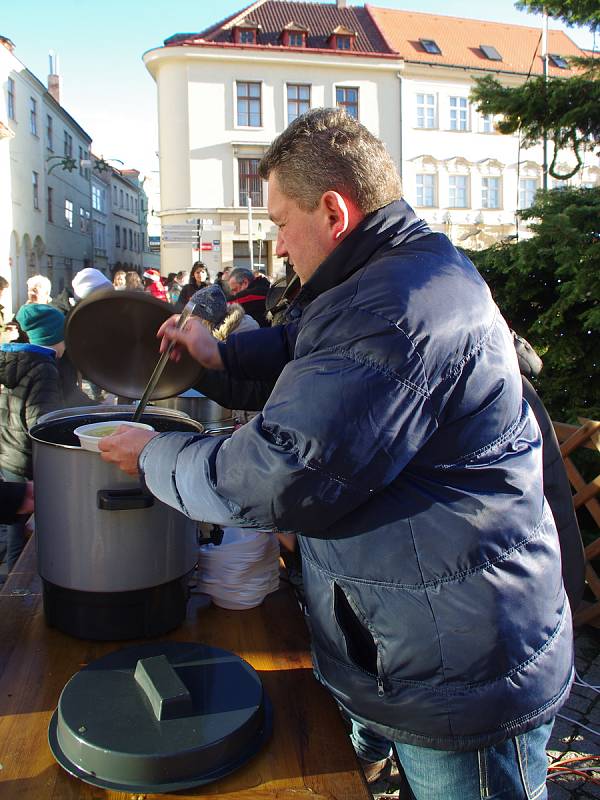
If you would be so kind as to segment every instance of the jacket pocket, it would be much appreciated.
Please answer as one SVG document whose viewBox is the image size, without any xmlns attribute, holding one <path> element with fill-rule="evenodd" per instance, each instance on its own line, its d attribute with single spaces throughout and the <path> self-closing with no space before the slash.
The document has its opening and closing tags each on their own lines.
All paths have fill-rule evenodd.
<svg viewBox="0 0 600 800">
<path fill-rule="evenodd" d="M 378 676 L 378 660 L 377 643 L 366 621 L 360 618 L 343 590 L 338 583 L 334 583 L 334 613 L 345 643 L 349 659 L 360 669 L 370 674 L 376 679 Z"/>
</svg>

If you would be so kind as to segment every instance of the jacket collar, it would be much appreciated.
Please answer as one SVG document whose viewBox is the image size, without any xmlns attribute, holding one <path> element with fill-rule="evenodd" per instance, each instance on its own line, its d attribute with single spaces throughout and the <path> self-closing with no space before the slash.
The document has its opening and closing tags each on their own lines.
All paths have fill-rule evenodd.
<svg viewBox="0 0 600 800">
<path fill-rule="evenodd" d="M 56 359 L 56 352 L 53 348 L 27 343 L 8 343 L 0 345 L 0 352 L 12 352 L 16 353 L 21 352 L 28 352 L 46 356 L 52 359 Z"/>
<path fill-rule="evenodd" d="M 302 309 L 322 293 L 342 283 L 374 256 L 376 252 L 387 245 L 395 246 L 432 233 L 424 221 L 417 218 L 413 209 L 401 198 L 366 216 L 361 222 L 321 264 L 313 275 L 302 288 L 290 307 L 297 306 Z"/>
</svg>

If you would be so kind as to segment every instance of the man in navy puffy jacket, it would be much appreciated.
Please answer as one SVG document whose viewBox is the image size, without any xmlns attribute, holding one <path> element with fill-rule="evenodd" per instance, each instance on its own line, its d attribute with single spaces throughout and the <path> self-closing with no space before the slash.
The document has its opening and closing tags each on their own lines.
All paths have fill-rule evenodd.
<svg viewBox="0 0 600 800">
<path fill-rule="evenodd" d="M 287 325 L 236 336 L 218 345 L 194 319 L 180 332 L 172 319 L 162 327 L 163 346 L 175 339 L 175 359 L 184 347 L 207 368 L 226 371 L 231 393 L 268 394 L 262 413 L 230 437 L 205 437 L 186 433 L 158 434 L 130 430 L 102 440 L 103 457 L 134 473 L 139 467 L 151 492 L 189 516 L 221 524 L 298 532 L 301 549 L 316 673 L 344 710 L 364 729 L 394 742 L 416 799 L 545 798 L 546 746 L 555 714 L 567 697 L 572 677 L 571 611 L 563 589 L 556 527 L 543 496 L 541 434 L 523 395 L 511 334 L 475 267 L 441 234 L 433 233 L 402 199 L 398 175 L 382 143 L 341 110 L 319 109 L 298 118 L 277 138 L 261 162 L 261 175 L 269 184 L 269 214 L 278 227 L 277 254 L 290 259 L 303 287 L 289 308 Z"/>
</svg>

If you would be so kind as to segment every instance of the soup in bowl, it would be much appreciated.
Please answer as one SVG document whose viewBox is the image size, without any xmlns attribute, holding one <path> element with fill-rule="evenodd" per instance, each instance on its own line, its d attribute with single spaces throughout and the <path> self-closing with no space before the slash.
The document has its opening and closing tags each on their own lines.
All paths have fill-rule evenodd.
<svg viewBox="0 0 600 800">
<path fill-rule="evenodd" d="M 99 443 L 101 439 L 114 434 L 122 426 L 126 426 L 135 427 L 151 431 L 155 430 L 152 426 L 148 424 L 124 420 L 125 421 L 108 421 L 98 422 L 82 425 L 74 429 L 74 432 L 80 440 L 81 447 L 87 450 L 99 452 Z"/>
</svg>

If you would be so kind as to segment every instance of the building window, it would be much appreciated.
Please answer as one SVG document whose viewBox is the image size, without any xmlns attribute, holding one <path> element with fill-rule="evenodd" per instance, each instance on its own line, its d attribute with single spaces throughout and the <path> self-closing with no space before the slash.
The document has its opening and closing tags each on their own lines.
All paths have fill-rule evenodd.
<svg viewBox="0 0 600 800">
<path fill-rule="evenodd" d="M 38 136 L 37 111 L 37 102 L 32 96 L 30 99 L 30 131 L 33 135 Z"/>
<path fill-rule="evenodd" d="M 548 54 L 548 58 L 551 64 L 556 67 L 562 69 L 568 69 L 569 65 L 566 59 L 559 55 L 555 54 Z"/>
<path fill-rule="evenodd" d="M 96 253 L 100 255 L 104 255 L 106 251 L 106 245 L 105 224 L 95 221 L 94 220 L 93 225 L 94 248 Z"/>
<path fill-rule="evenodd" d="M 90 211 L 87 210 L 80 207 L 79 217 L 80 229 L 81 233 L 89 233 L 90 215 Z"/>
<path fill-rule="evenodd" d="M 420 39 L 419 41 L 424 51 L 430 54 L 441 54 L 441 50 L 435 40 L 424 39 Z"/>
<path fill-rule="evenodd" d="M 33 201 L 33 205 L 34 209 L 39 209 L 39 174 L 33 170 L 32 175 L 32 181 Z"/>
<path fill-rule="evenodd" d="M 73 228 L 73 204 L 71 200 L 66 199 L 64 208 L 65 220 L 67 227 Z"/>
<path fill-rule="evenodd" d="M 435 200 L 435 176 L 431 174 L 418 174 L 416 177 L 416 182 L 417 198 L 416 202 L 417 206 L 428 207 L 433 207 L 436 205 Z"/>
<path fill-rule="evenodd" d="M 468 128 L 467 121 L 468 103 L 466 98 L 462 97 L 450 97 L 450 129 L 455 130 L 466 131 Z"/>
<path fill-rule="evenodd" d="M 47 115 L 47 125 L 46 129 L 47 149 L 53 152 L 53 118 L 49 115 Z"/>
<path fill-rule="evenodd" d="M 502 57 L 498 50 L 493 46 L 480 44 L 480 49 L 485 56 L 488 60 L 497 61 L 502 61 Z"/>
<path fill-rule="evenodd" d="M 115 186 L 113 186 L 113 204 L 116 208 L 118 200 L 118 196 L 117 187 Z"/>
<path fill-rule="evenodd" d="M 136 198 L 134 198 L 134 212 L 137 216 L 138 210 L 138 199 Z"/>
<path fill-rule="evenodd" d="M 310 85 L 288 84 L 287 91 L 288 125 L 299 116 L 310 110 Z"/>
<path fill-rule="evenodd" d="M 120 228 L 117 224 L 117 226 L 115 226 L 115 247 L 119 248 L 121 246 L 120 243 Z"/>
<path fill-rule="evenodd" d="M 15 83 L 14 79 L 9 77 L 7 81 L 7 114 L 9 119 L 14 120 L 16 119 L 15 113 Z"/>
<path fill-rule="evenodd" d="M 467 185 L 467 176 L 461 175 L 449 176 L 449 206 L 455 208 L 464 208 L 468 207 Z"/>
<path fill-rule="evenodd" d="M 82 164 L 83 158 L 84 156 L 83 149 L 80 145 L 79 148 L 79 173 L 82 177 L 84 174 L 84 168 Z"/>
<path fill-rule="evenodd" d="M 336 106 L 344 109 L 352 118 L 359 119 L 359 110 L 358 106 L 359 100 L 359 89 L 354 87 L 336 87 Z"/>
<path fill-rule="evenodd" d="M 64 156 L 72 159 L 73 149 L 73 141 L 72 137 L 67 130 L 64 130 Z"/>
<path fill-rule="evenodd" d="M 102 188 L 92 184 L 92 208 L 97 211 L 103 213 L 105 212 L 105 190 Z"/>
<path fill-rule="evenodd" d="M 519 182 L 519 208 L 522 209 L 529 208 L 534 202 L 538 186 L 537 179 L 521 179 Z"/>
<path fill-rule="evenodd" d="M 481 129 L 483 133 L 494 133 L 493 120 L 493 114 L 483 114 L 481 120 L 481 125 L 482 125 Z"/>
<path fill-rule="evenodd" d="M 244 44 L 256 44 L 256 38 L 255 31 L 251 29 L 250 30 L 246 29 L 241 29 L 239 35 L 239 43 Z"/>
<path fill-rule="evenodd" d="M 417 101 L 417 128 L 432 129 L 436 127 L 436 112 L 435 95 L 431 94 L 422 94 L 420 93 L 416 95 Z"/>
<path fill-rule="evenodd" d="M 496 209 L 500 208 L 500 177 L 484 177 L 482 180 L 482 208 L 489 209 Z"/>
<path fill-rule="evenodd" d="M 129 246 L 129 250 L 133 250 L 133 234 L 131 229 L 129 229 L 128 234 Z"/>
<path fill-rule="evenodd" d="M 288 46 L 293 47 L 304 47 L 304 37 L 302 32 L 296 32 L 292 31 L 288 33 Z"/>
<path fill-rule="evenodd" d="M 120 208 L 123 208 L 124 206 L 124 193 L 122 189 L 120 189 L 119 192 L 119 204 Z"/>
<path fill-rule="evenodd" d="M 259 159 L 253 158 L 239 158 L 238 163 L 239 187 L 239 202 L 240 206 L 247 206 L 249 196 L 253 206 L 263 206 L 262 181 L 258 173 Z"/>
<path fill-rule="evenodd" d="M 47 188 L 47 222 L 53 222 L 53 190 L 49 185 Z"/>
<path fill-rule="evenodd" d="M 261 84 L 257 82 L 237 82 L 237 125 L 247 127 L 261 127 L 262 123 L 261 114 Z"/>
<path fill-rule="evenodd" d="M 336 37 L 336 50 L 351 50 L 351 37 L 348 35 L 339 35 L 339 33 Z"/>
<path fill-rule="evenodd" d="M 130 195 L 128 194 L 126 194 L 126 207 L 127 211 L 130 211 Z"/>
</svg>

